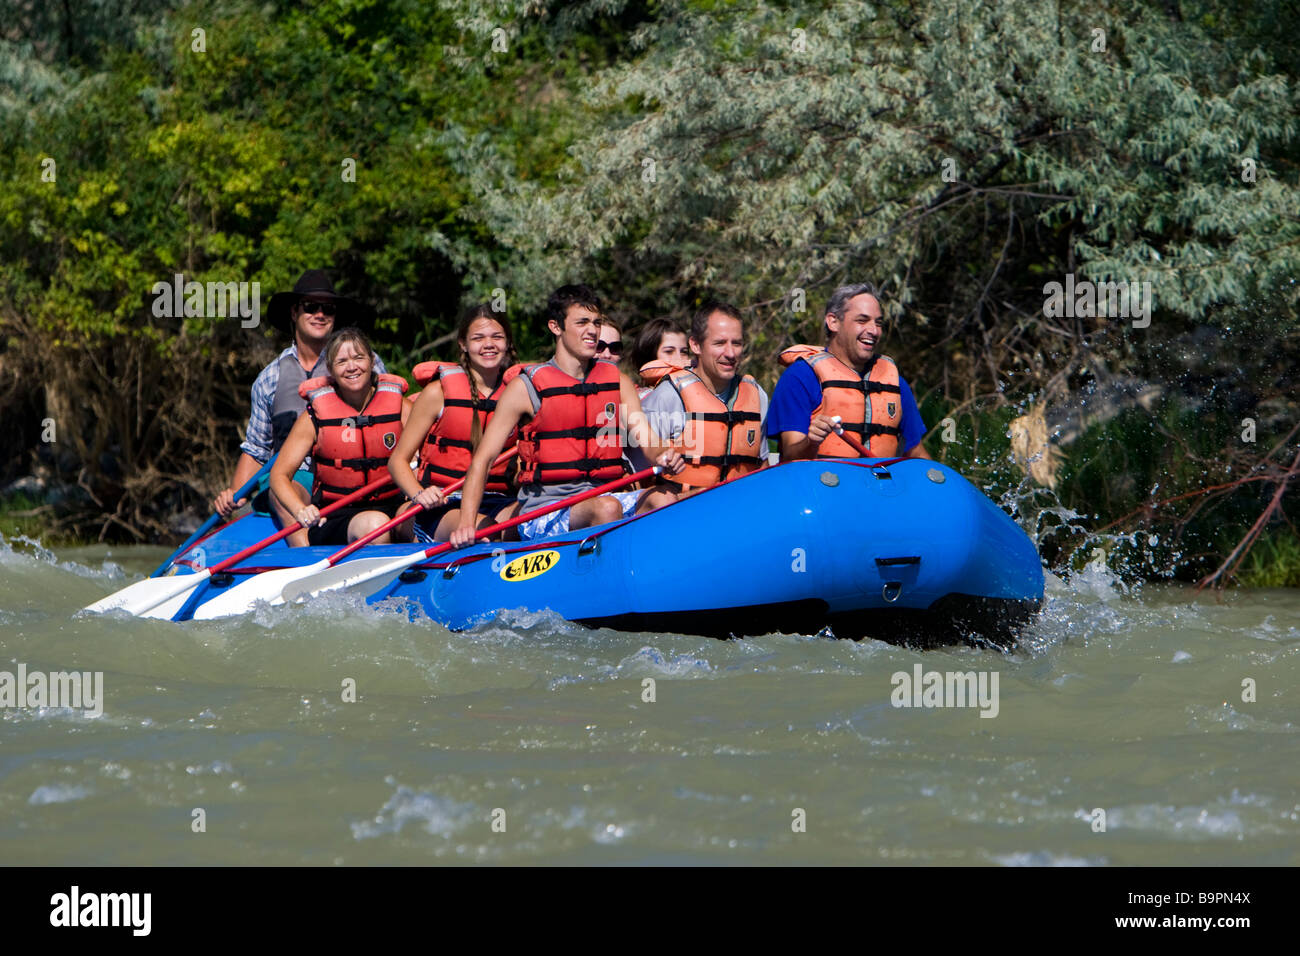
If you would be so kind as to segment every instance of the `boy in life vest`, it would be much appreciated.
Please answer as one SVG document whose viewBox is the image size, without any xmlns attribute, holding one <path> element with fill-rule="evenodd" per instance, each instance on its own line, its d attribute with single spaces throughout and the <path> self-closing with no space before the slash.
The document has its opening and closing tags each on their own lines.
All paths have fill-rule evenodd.
<svg viewBox="0 0 1300 956">
<path fill-rule="evenodd" d="M 288 537 L 290 546 L 346 544 L 386 523 L 406 501 L 396 486 L 390 483 L 372 494 L 321 519 L 318 508 L 388 475 L 388 460 L 400 436 L 411 407 L 402 399 L 408 384 L 401 377 L 376 373 L 370 343 L 357 328 L 346 328 L 332 335 L 324 351 L 328 376 L 308 380 L 299 387 L 308 407 L 294 424 L 270 472 L 270 489 L 280 506 L 304 527 Z M 296 471 L 310 454 L 316 476 L 311 494 L 293 478 Z M 375 540 L 379 544 L 410 539 L 410 520 Z"/>
<path fill-rule="evenodd" d="M 603 311 L 599 298 L 586 285 L 566 285 L 549 296 L 545 315 L 557 347 L 552 360 L 528 367 L 506 387 L 472 461 L 463 491 L 460 524 L 449 540 L 458 548 L 473 541 L 489 466 L 500 453 L 512 431 L 519 428 L 519 504 L 521 513 L 545 506 L 625 474 L 620 433 L 625 427 L 629 442 L 643 448 L 672 474 L 682 469 L 682 458 L 649 430 L 633 382 L 612 363 L 596 359 Z M 674 500 L 670 492 L 653 489 L 642 492 L 619 492 L 592 498 L 519 525 L 520 537 L 525 540 L 601 524 L 656 508 Z"/>
<path fill-rule="evenodd" d="M 882 332 L 879 293 L 870 282 L 837 287 L 829 299 L 824 318 L 827 341 L 825 348 L 802 345 L 785 350 L 780 360 L 788 366 L 774 390 L 767 426 L 769 433 L 779 438 L 781 461 L 828 457 L 861 457 L 855 448 L 834 433 L 833 417 L 840 416 L 844 430 L 853 433 L 874 457 L 903 457 L 930 458 L 921 443 L 926 430 L 910 388 L 891 359 L 876 352 Z"/>
<path fill-rule="evenodd" d="M 672 440 L 686 460 L 686 466 L 668 485 L 676 491 L 690 493 L 762 468 L 767 462 L 765 421 L 768 408 L 768 396 L 751 376 L 739 374 L 745 338 L 740 312 L 732 305 L 710 301 L 693 316 L 688 344 L 695 363 L 686 369 L 668 362 L 647 365 L 642 374 L 659 382 L 642 404 L 653 431 Z M 647 467 L 638 449 L 631 452 L 636 469 Z"/>
<path fill-rule="evenodd" d="M 297 390 L 305 380 L 327 375 L 323 354 L 326 341 L 334 330 L 337 316 L 340 326 L 367 324 L 371 311 L 350 298 L 338 295 L 324 270 L 307 270 L 299 279 L 291 292 L 278 292 L 271 298 L 267 311 L 270 324 L 287 326 L 293 337 L 293 343 L 259 373 L 252 387 L 249 422 L 231 483 L 213 501 L 214 510 L 226 519 L 245 500 L 234 501 L 233 490 L 242 487 L 281 446 L 307 404 Z M 280 509 L 278 501 L 271 495 L 269 505 L 282 527 L 293 522 L 293 516 Z M 313 478 L 309 461 L 295 478 L 306 487 L 311 486 Z M 374 356 L 375 368 L 380 375 L 386 371 L 382 360 Z"/>
</svg>

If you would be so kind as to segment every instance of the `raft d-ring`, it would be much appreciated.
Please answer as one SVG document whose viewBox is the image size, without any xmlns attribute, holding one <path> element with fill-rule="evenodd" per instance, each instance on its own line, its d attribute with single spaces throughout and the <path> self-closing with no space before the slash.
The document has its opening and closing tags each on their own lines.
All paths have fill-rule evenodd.
<svg viewBox="0 0 1300 956">
<path fill-rule="evenodd" d="M 451 564 L 444 569 L 442 573 L 442 578 L 445 580 L 449 580 L 455 577 L 459 571 L 461 566 L 460 564 Z"/>
<path fill-rule="evenodd" d="M 578 552 L 579 557 L 593 553 L 597 550 L 600 540 L 596 537 L 591 537 L 583 539 L 579 545 Z"/>
<path fill-rule="evenodd" d="M 902 586 L 902 582 L 886 582 L 882 588 L 882 598 L 888 603 L 895 603 L 901 594 Z"/>
</svg>

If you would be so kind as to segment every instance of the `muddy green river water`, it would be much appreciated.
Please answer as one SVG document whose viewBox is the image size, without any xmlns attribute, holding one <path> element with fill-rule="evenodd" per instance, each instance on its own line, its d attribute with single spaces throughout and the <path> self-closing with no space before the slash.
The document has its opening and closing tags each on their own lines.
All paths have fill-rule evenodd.
<svg viewBox="0 0 1300 956">
<path fill-rule="evenodd" d="M 922 652 L 882 643 L 777 634 L 732 642 L 667 634 L 586 630 L 544 612 L 511 612 L 468 634 L 389 614 L 341 596 L 224 621 L 177 624 L 75 612 L 150 570 L 167 552 L 157 548 L 45 550 L 23 541 L 0 543 L 0 862 L 7 864 L 297 864 L 574 863 L 1132 865 L 1300 864 L 1300 591 L 1229 592 L 1222 602 L 1175 585 L 1125 586 L 1096 565 L 1066 582 L 1050 577 L 1046 610 L 1014 653 L 964 648 Z M 55 700 L 57 673 L 86 674 L 79 701 L 67 679 Z M 32 675 L 51 681 L 41 700 Z"/>
</svg>

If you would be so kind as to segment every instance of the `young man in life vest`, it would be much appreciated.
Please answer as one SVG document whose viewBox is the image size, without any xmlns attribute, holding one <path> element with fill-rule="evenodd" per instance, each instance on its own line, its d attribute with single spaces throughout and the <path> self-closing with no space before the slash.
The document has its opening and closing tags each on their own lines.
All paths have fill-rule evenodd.
<svg viewBox="0 0 1300 956">
<path fill-rule="evenodd" d="M 567 285 L 550 294 L 546 311 L 548 328 L 555 337 L 556 353 L 548 363 L 527 366 L 504 390 L 471 463 L 462 496 L 460 524 L 449 539 L 457 548 L 472 543 L 488 470 L 515 428 L 519 429 L 521 513 L 547 505 L 625 474 L 620 430 L 625 427 L 629 440 L 674 474 L 683 467 L 682 457 L 660 440 L 647 425 L 633 382 L 612 363 L 596 359 L 603 310 L 597 295 L 585 285 Z M 525 540 L 610 522 L 632 514 L 652 510 L 674 500 L 671 493 L 653 489 L 643 492 L 619 492 L 590 499 L 518 526 L 521 539 Z"/>
<path fill-rule="evenodd" d="M 660 435 L 670 438 L 686 459 L 686 468 L 672 479 L 670 486 L 688 494 L 761 468 L 767 463 L 765 421 L 768 408 L 768 396 L 752 377 L 739 374 L 745 339 L 740 311 L 727 303 L 706 303 L 693 317 L 688 344 L 695 363 L 686 370 L 669 362 L 650 366 L 642 375 L 659 380 L 657 386 L 642 404 L 652 428 Z M 645 468 L 637 449 L 632 451 L 633 467 Z"/>
<path fill-rule="evenodd" d="M 788 366 L 774 390 L 767 426 L 770 434 L 778 436 L 782 461 L 827 457 L 861 457 L 856 449 L 834 433 L 833 417 L 839 415 L 845 431 L 852 432 L 874 457 L 900 457 L 931 458 L 921 443 L 926 430 L 910 388 L 891 359 L 876 352 L 882 333 L 880 295 L 870 282 L 839 287 L 831 296 L 825 312 L 826 347 L 795 346 L 782 352 L 781 361 Z"/>
<path fill-rule="evenodd" d="M 293 343 L 259 373 L 252 387 L 250 415 L 241 452 L 230 485 L 213 500 L 214 509 L 225 519 L 246 500 L 234 501 L 234 489 L 242 487 L 282 445 L 307 402 L 297 393 L 300 385 L 308 379 L 327 375 L 323 354 L 325 343 L 334 329 L 337 317 L 341 326 L 366 323 L 370 311 L 353 300 L 336 294 L 329 278 L 323 270 L 308 270 L 299 278 L 292 292 L 275 293 L 266 310 L 271 324 L 285 324 L 293 334 Z M 293 516 L 282 511 L 273 495 L 269 503 L 282 526 L 293 522 Z M 295 479 L 309 489 L 313 480 L 309 461 Z M 386 372 L 383 362 L 374 355 L 376 372 Z"/>
<path fill-rule="evenodd" d="M 386 523 L 406 501 L 393 483 L 321 519 L 319 508 L 388 475 L 388 460 L 400 437 L 411 407 L 402 399 L 408 385 L 403 378 L 376 372 L 370 343 L 357 328 L 345 328 L 331 336 L 324 351 L 328 376 L 306 380 L 299 389 L 308 406 L 292 427 L 270 472 L 271 493 L 281 508 L 304 527 L 288 537 L 290 546 L 347 544 Z M 315 481 L 311 494 L 293 477 L 309 454 L 314 462 Z M 410 520 L 374 541 L 378 544 L 410 539 Z"/>
</svg>

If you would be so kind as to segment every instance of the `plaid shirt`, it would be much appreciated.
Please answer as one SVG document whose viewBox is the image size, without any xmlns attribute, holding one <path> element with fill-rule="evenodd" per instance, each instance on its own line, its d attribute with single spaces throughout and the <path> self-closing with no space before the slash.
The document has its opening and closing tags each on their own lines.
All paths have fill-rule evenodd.
<svg viewBox="0 0 1300 956">
<path fill-rule="evenodd" d="M 285 350 L 259 374 L 252 387 L 250 415 L 244 442 L 240 446 L 242 451 L 263 465 L 273 455 L 271 414 L 280 376 L 280 361 L 287 355 L 298 357 L 296 341 Z M 378 356 L 374 355 L 375 370 L 379 373 L 387 373 L 384 364 Z M 310 467 L 310 458 L 303 463 L 303 468 Z"/>
</svg>

